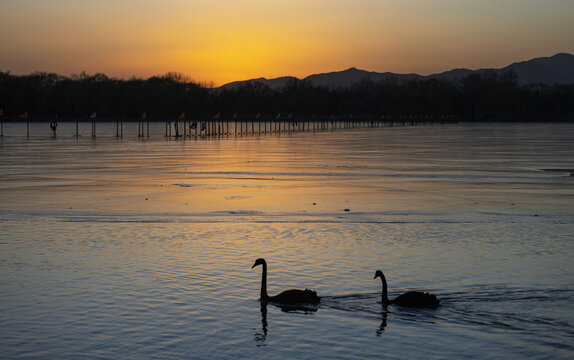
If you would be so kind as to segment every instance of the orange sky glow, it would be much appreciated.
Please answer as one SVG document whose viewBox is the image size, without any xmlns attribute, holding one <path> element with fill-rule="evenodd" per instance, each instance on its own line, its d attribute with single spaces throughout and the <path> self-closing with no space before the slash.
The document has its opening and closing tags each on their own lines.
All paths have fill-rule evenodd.
<svg viewBox="0 0 574 360">
<path fill-rule="evenodd" d="M 571 24 L 574 14 L 574 2 L 562 0 L 478 0 L 358 0 L 354 1 L 332 0 L 163 0 L 97 0 L 85 1 L 63 0 L 0 0 L 0 70 L 22 75 L 41 70 L 69 76 L 84 71 L 90 74 L 99 72 L 117 78 L 148 77 L 169 72 L 179 72 L 196 81 L 218 85 L 233 81 L 261 77 L 270 78 L 291 75 L 301 78 L 315 73 L 337 71 L 352 67 L 373 71 L 384 72 L 431 74 L 457 68 L 503 67 L 513 62 L 564 52 L 574 53 L 574 28 Z"/>
</svg>

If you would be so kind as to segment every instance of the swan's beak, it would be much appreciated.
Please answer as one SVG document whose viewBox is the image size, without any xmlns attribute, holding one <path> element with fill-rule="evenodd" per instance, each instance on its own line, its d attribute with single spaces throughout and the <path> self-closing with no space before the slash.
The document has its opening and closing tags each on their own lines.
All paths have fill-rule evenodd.
<svg viewBox="0 0 574 360">
<path fill-rule="evenodd" d="M 255 263 L 252 267 L 252 269 L 259 264 Z"/>
</svg>

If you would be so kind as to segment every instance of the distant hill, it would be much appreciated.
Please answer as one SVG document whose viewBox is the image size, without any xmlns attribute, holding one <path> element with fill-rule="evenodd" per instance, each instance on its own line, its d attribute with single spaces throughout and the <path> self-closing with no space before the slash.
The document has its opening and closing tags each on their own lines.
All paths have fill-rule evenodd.
<svg viewBox="0 0 574 360">
<path fill-rule="evenodd" d="M 425 76 L 417 74 L 397 74 L 389 72 L 380 73 L 352 68 L 342 71 L 310 75 L 303 79 L 316 86 L 326 87 L 332 89 L 349 87 L 362 81 L 377 81 L 393 79 L 399 81 L 415 79 L 429 79 L 433 78 L 451 80 L 462 79 L 474 73 L 481 73 L 490 71 L 501 72 L 513 71 L 517 76 L 519 85 L 523 85 L 535 83 L 541 83 L 549 85 L 560 84 L 574 84 L 574 54 L 560 53 L 550 57 L 535 58 L 527 61 L 513 63 L 501 69 L 480 69 L 476 70 L 462 69 L 454 69 L 441 73 Z M 283 87 L 290 81 L 298 79 L 288 76 L 272 79 L 261 78 L 234 82 L 223 85 L 222 88 L 234 88 L 249 82 L 257 82 L 267 85 L 272 89 L 279 89 Z"/>
<path fill-rule="evenodd" d="M 235 88 L 250 82 L 256 82 L 261 83 L 268 86 L 272 89 L 279 89 L 283 87 L 291 80 L 299 80 L 295 77 L 290 76 L 281 77 L 272 79 L 267 79 L 262 77 L 260 78 L 242 81 L 237 81 L 226 84 L 221 87 L 224 88 Z"/>
<path fill-rule="evenodd" d="M 519 82 L 521 85 L 533 83 L 542 83 L 550 85 L 557 84 L 574 84 L 574 55 L 565 53 L 561 53 L 550 57 L 545 57 L 537 58 L 527 61 L 514 63 L 502 69 L 505 71 L 511 70 L 518 75 Z"/>
<path fill-rule="evenodd" d="M 316 86 L 321 86 L 331 88 L 347 87 L 359 82 L 367 80 L 376 82 L 378 81 L 391 79 L 402 80 L 407 80 L 421 78 L 421 76 L 416 74 L 396 74 L 388 72 L 384 73 L 370 72 L 358 69 L 354 67 L 343 71 L 311 75 L 303 79 L 310 82 Z"/>
</svg>

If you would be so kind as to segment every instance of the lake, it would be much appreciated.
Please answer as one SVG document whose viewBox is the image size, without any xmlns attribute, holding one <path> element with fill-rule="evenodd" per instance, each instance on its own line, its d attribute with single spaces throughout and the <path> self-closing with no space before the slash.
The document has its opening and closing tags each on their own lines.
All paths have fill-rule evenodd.
<svg viewBox="0 0 574 360">
<path fill-rule="evenodd" d="M 2 359 L 363 359 L 368 358 L 573 359 L 574 353 L 574 124 L 461 124 L 457 125 L 364 129 L 171 140 L 104 137 L 77 139 L 67 133 L 54 138 L 47 132 L 35 137 L 7 136 L 0 138 L 0 350 Z M 269 269 L 268 287 L 271 295 L 292 288 L 313 288 L 323 298 L 318 308 L 289 310 L 258 302 L 262 267 L 250 268 L 258 257 L 266 258 Z M 430 291 L 442 301 L 437 309 L 415 309 L 381 305 L 381 281 L 373 278 L 377 268 L 385 271 L 391 298 L 409 290 Z"/>
</svg>

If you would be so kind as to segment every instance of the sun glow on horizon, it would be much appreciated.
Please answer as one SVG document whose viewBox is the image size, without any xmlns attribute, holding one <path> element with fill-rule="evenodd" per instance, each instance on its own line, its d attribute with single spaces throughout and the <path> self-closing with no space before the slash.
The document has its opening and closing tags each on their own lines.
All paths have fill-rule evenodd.
<svg viewBox="0 0 574 360">
<path fill-rule="evenodd" d="M 372 71 L 428 74 L 458 67 L 476 68 L 505 66 L 511 62 L 563 52 L 574 52 L 574 28 L 569 24 L 574 12 L 574 3 L 553 0 L 543 3 L 518 0 L 467 2 L 448 0 L 427 1 L 361 0 L 351 3 L 343 0 L 317 1 L 293 0 L 245 1 L 169 0 L 158 2 L 150 0 L 130 0 L 79 2 L 67 0 L 4 0 L 0 6 L 0 45 L 5 51 L 0 52 L 0 70 L 23 74 L 38 71 L 45 71 L 68 75 L 84 71 L 122 78 L 139 77 L 144 78 L 169 72 L 182 73 L 199 82 L 212 82 L 216 85 L 238 80 L 261 77 L 295 76 L 301 78 L 315 73 L 334 71 L 355 67 Z"/>
</svg>

